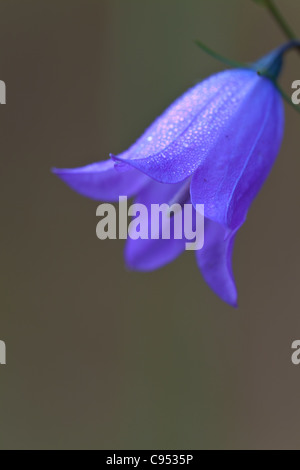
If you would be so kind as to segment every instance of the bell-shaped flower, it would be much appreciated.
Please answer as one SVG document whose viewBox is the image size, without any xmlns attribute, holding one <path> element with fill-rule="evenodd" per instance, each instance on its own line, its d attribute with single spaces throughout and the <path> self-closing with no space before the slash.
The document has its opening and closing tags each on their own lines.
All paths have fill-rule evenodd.
<svg viewBox="0 0 300 470">
<path fill-rule="evenodd" d="M 197 262 L 205 280 L 218 296 L 235 307 L 237 303 L 237 293 L 232 270 L 232 252 L 237 231 L 245 221 L 250 206 L 266 179 L 279 152 L 283 136 L 284 124 L 284 115 L 282 99 L 275 82 L 280 72 L 284 52 L 295 44 L 290 43 L 274 51 L 250 67 L 223 71 L 196 85 L 171 105 L 144 133 L 128 150 L 103 162 L 95 163 L 81 168 L 53 170 L 63 181 L 80 194 L 96 200 L 117 201 L 120 195 L 134 196 L 136 202 L 145 204 L 178 202 L 182 204 L 191 201 L 194 207 L 198 204 L 205 204 L 205 230 L 204 247 L 196 252 Z M 136 240 L 128 239 L 125 251 L 126 264 L 132 269 L 144 271 L 157 269 L 177 257 L 185 249 L 185 241 L 173 238 L 169 240 L 158 239 Z"/>
</svg>

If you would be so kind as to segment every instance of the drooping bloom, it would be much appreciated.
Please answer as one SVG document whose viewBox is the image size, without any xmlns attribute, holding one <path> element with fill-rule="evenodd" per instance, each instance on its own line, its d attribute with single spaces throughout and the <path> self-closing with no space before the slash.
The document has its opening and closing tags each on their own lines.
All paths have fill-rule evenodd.
<svg viewBox="0 0 300 470">
<path fill-rule="evenodd" d="M 120 195 L 134 196 L 136 202 L 149 206 L 154 203 L 168 203 L 175 200 L 181 203 L 205 204 L 205 236 L 204 247 L 196 252 L 197 262 L 206 282 L 221 299 L 233 306 L 237 305 L 237 292 L 232 270 L 232 252 L 237 231 L 245 221 L 249 207 L 265 181 L 279 151 L 283 136 L 284 118 L 282 98 L 273 81 L 279 75 L 283 53 L 292 45 L 285 45 L 262 59 L 250 68 L 227 70 L 210 77 L 189 90 L 165 111 L 128 150 L 103 162 L 95 163 L 81 168 L 53 170 L 61 179 L 78 193 L 96 200 L 117 201 Z M 165 240 L 133 240 L 129 238 L 126 245 L 125 256 L 127 265 L 134 270 L 147 271 L 156 269 L 175 259 L 184 249 L 186 241 L 177 239 Z"/>
</svg>

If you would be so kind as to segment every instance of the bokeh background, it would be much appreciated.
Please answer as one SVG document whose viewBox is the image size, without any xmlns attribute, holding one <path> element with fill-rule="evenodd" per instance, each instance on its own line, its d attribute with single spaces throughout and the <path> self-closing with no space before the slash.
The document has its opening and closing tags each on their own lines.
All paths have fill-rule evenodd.
<svg viewBox="0 0 300 470">
<path fill-rule="evenodd" d="M 7 366 L 0 366 L 0 449 L 300 449 L 300 369 L 291 364 L 291 342 L 300 338 L 299 283 L 299 171 L 299 117 L 290 107 L 286 109 L 287 121 L 284 145 L 271 176 L 251 209 L 247 222 L 239 233 L 234 254 L 234 268 L 239 291 L 239 309 L 235 310 L 222 303 L 207 287 L 197 269 L 193 253 L 186 253 L 170 265 L 154 273 L 144 274 L 128 272 L 124 266 L 122 241 L 99 241 L 95 235 L 97 203 L 78 196 L 50 173 L 51 166 L 70 167 L 101 160 L 128 147 L 166 106 L 193 84 L 224 67 L 197 49 L 193 42 L 197 37 L 230 58 L 251 62 L 286 39 L 265 11 L 249 0 L 0 0 L 0 78 L 7 84 L 7 105 L 0 108 L 1 163 L 0 205 L 1 222 L 0 241 L 0 338 L 7 344 Z M 282 81 L 289 94 L 292 80 L 300 79 L 299 55 L 290 53 Z M 295 30 L 299 29 L 300 1 L 278 0 L 278 4 Z"/>
</svg>

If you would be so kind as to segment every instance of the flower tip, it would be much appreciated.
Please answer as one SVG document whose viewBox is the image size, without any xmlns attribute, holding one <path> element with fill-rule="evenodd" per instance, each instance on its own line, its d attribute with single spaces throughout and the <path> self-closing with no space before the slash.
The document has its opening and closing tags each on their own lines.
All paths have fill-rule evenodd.
<svg viewBox="0 0 300 470">
<path fill-rule="evenodd" d="M 63 177 L 66 172 L 66 169 L 61 169 L 54 167 L 52 167 L 50 171 L 52 171 L 50 172 L 64 181 L 64 178 Z"/>
<path fill-rule="evenodd" d="M 125 251 L 125 260 L 124 258 L 125 263 L 124 263 L 126 271 L 131 273 L 138 272 L 150 272 L 156 270 L 152 266 L 148 267 L 147 263 L 143 262 L 143 258 L 142 256 L 138 257 L 133 257 L 132 253 L 128 253 L 128 246 L 126 246 Z"/>
<path fill-rule="evenodd" d="M 229 305 L 229 306 L 235 308 L 233 309 L 238 309 L 239 305 L 238 304 L 238 300 L 236 292 L 234 295 L 226 297 L 224 296 L 225 297 L 220 296 L 223 301 Z"/>
<path fill-rule="evenodd" d="M 217 290 L 213 289 L 218 296 L 227 304 L 235 309 L 238 309 L 239 305 L 238 304 L 238 294 L 236 286 L 234 281 L 232 277 L 232 281 L 231 286 L 224 287 L 226 288 L 224 289 L 219 289 Z"/>
<path fill-rule="evenodd" d="M 223 298 L 217 294 L 215 295 L 218 295 L 219 299 L 226 303 L 229 307 L 234 308 L 236 311 L 239 307 L 237 300 L 238 299 L 229 299 Z"/>
<path fill-rule="evenodd" d="M 63 180 L 63 175 L 64 171 L 65 170 L 61 169 L 55 167 L 52 167 L 50 170 L 52 174 L 53 174 L 59 178 Z"/>
<path fill-rule="evenodd" d="M 237 289 L 234 283 L 234 287 L 233 291 L 229 297 L 229 302 L 228 302 L 233 308 L 238 309 L 238 294 Z"/>
</svg>

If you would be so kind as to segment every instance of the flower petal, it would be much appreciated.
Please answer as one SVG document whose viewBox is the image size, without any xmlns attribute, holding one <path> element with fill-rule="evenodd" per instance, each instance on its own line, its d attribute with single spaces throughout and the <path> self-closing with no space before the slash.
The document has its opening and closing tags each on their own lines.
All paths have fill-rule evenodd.
<svg viewBox="0 0 300 470">
<path fill-rule="evenodd" d="M 204 247 L 200 250 L 196 252 L 197 263 L 205 280 L 212 290 L 225 302 L 232 306 L 237 307 L 237 292 L 232 270 L 232 253 L 236 232 L 229 231 L 219 224 L 205 218 L 205 230 Z"/>
<path fill-rule="evenodd" d="M 236 69 L 219 73 L 202 82 L 189 91 L 165 112 L 128 151 L 114 158 L 120 161 L 125 161 L 157 181 L 165 183 L 174 183 L 182 181 L 194 172 L 207 157 L 232 126 L 232 121 L 251 92 L 262 79 L 253 70 L 240 70 Z"/>
<path fill-rule="evenodd" d="M 259 85 L 254 92 L 249 95 L 243 106 L 233 119 L 230 127 L 217 144 L 201 163 L 199 167 L 193 176 L 191 184 L 191 196 L 193 204 L 205 204 L 205 216 L 233 230 L 244 222 L 251 202 L 257 194 L 268 175 L 279 151 L 283 136 L 284 120 L 283 107 L 281 97 L 271 81 L 265 78 L 259 77 Z"/>
<path fill-rule="evenodd" d="M 122 165 L 122 171 L 116 171 L 113 160 L 108 160 L 102 162 L 91 164 L 83 167 L 71 169 L 53 169 L 53 172 L 63 180 L 70 187 L 81 195 L 97 200 L 117 201 L 120 195 L 130 197 L 138 192 L 146 183 L 149 179 L 139 171 L 134 169 L 127 165 Z"/>
<path fill-rule="evenodd" d="M 151 239 L 150 235 L 151 229 L 151 204 L 159 204 L 168 203 L 179 190 L 181 184 L 170 185 L 158 183 L 152 180 L 137 196 L 135 203 L 144 204 L 148 210 L 149 239 L 140 239 L 134 240 L 129 237 L 127 240 L 125 250 L 125 258 L 127 266 L 131 269 L 141 271 L 151 271 L 159 268 L 171 262 L 183 252 L 185 248 L 185 239 L 175 239 L 171 217 L 162 217 L 159 229 L 160 239 Z M 163 224 L 171 222 L 171 239 L 162 239 L 161 237 Z"/>
</svg>

